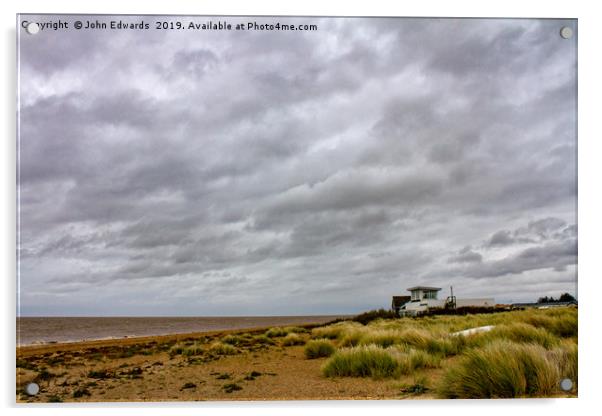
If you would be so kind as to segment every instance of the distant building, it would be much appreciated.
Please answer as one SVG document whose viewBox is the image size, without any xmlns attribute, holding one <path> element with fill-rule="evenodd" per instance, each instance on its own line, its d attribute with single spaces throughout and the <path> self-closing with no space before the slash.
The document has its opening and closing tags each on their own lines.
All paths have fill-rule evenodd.
<svg viewBox="0 0 602 416">
<path fill-rule="evenodd" d="M 446 300 L 438 299 L 438 293 L 442 289 L 437 287 L 420 286 L 416 286 L 407 289 L 411 294 L 409 301 L 406 300 L 403 304 L 401 298 L 408 298 L 408 296 L 393 296 L 392 305 L 392 310 L 401 315 L 410 315 L 414 316 L 427 311 L 432 308 L 452 308 L 472 306 L 475 307 L 495 307 L 495 302 L 493 298 L 473 298 L 457 299 L 451 294 Z"/>
<path fill-rule="evenodd" d="M 575 299 L 574 301 L 558 302 L 552 302 L 540 303 L 536 302 L 522 303 L 514 303 L 510 305 L 511 309 L 516 309 L 533 308 L 544 309 L 557 307 L 576 306 L 579 304 Z"/>
</svg>

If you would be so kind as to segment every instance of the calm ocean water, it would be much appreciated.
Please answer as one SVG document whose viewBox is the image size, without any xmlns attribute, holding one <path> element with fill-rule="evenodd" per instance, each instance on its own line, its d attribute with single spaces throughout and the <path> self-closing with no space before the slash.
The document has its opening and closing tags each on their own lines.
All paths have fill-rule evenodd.
<svg viewBox="0 0 602 416">
<path fill-rule="evenodd" d="M 240 329 L 281 325 L 293 325 L 307 323 L 324 323 L 342 316 L 290 316 L 246 317 L 25 317 L 17 318 L 17 346 L 37 343 L 64 342 L 140 336 L 161 335 L 219 330 Z"/>
</svg>

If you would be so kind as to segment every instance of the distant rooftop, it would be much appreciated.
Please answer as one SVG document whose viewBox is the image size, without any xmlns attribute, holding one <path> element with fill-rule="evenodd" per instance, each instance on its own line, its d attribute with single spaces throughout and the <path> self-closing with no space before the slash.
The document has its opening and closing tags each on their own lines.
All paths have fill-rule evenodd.
<svg viewBox="0 0 602 416">
<path fill-rule="evenodd" d="M 440 291 L 441 289 L 442 288 L 423 286 L 417 286 L 406 289 L 409 291 L 419 290 L 428 291 Z"/>
</svg>

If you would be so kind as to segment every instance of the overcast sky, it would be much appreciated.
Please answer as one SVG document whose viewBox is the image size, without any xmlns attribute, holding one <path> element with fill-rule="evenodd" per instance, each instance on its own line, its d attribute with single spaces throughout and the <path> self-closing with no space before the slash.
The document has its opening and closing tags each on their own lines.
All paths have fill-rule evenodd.
<svg viewBox="0 0 602 416">
<path fill-rule="evenodd" d="M 25 315 L 278 315 L 354 313 L 390 305 L 391 296 L 405 294 L 408 287 L 421 284 L 443 288 L 440 298 L 448 295 L 450 284 L 458 297 L 494 297 L 497 302 L 527 301 L 568 292 L 575 294 L 577 253 L 576 186 L 576 21 L 553 20 L 505 20 L 229 18 L 231 24 L 251 21 L 317 24 L 317 32 L 155 31 L 153 19 L 145 18 L 151 30 L 93 31 L 43 31 L 34 36 L 20 33 L 20 314 Z M 567 41 L 558 34 L 562 26 L 573 27 L 575 36 Z M 58 16 L 29 17 L 25 20 L 56 21 Z M 180 22 L 205 22 L 208 18 L 179 18 Z M 141 18 L 123 16 L 122 21 L 139 22 Z M 87 20 L 69 15 L 66 21 Z"/>
</svg>

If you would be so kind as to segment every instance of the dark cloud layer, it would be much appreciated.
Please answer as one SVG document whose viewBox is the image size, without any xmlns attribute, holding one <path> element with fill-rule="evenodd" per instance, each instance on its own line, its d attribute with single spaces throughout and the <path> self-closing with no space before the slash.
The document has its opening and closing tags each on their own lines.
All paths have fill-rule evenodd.
<svg viewBox="0 0 602 416">
<path fill-rule="evenodd" d="M 321 19 L 281 18 L 290 22 L 318 24 L 317 32 L 218 32 L 156 31 L 55 31 L 20 37 L 20 312 L 24 314 L 167 314 L 204 315 L 348 313 L 387 305 L 391 296 L 417 284 L 453 286 L 464 296 L 491 296 L 504 303 L 575 290 L 577 257 L 576 196 L 576 38 L 564 40 L 557 33 L 566 24 L 576 29 L 576 21 L 492 19 Z M 229 18 L 235 24 L 249 19 Z"/>
</svg>

